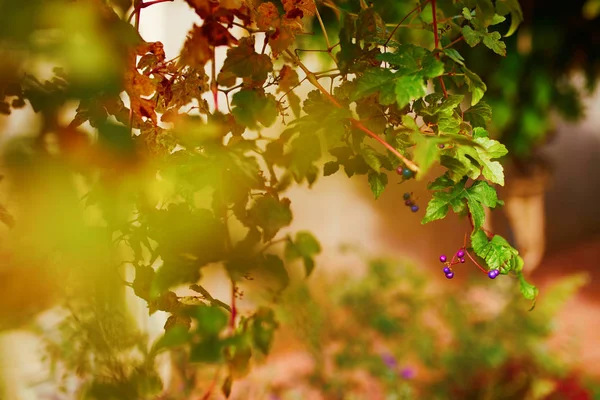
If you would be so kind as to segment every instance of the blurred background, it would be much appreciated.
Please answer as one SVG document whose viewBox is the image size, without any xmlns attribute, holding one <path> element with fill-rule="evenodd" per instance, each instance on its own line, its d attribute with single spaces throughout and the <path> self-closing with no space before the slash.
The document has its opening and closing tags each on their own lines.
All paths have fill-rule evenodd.
<svg viewBox="0 0 600 400">
<path fill-rule="evenodd" d="M 451 215 L 444 220 L 421 226 L 421 215 L 407 212 L 401 194 L 411 191 L 423 210 L 429 199 L 425 180 L 395 185 L 394 177 L 380 198 L 374 201 L 365 178 L 320 177 L 312 188 L 292 186 L 288 192 L 295 218 L 288 231 L 309 230 L 321 241 L 322 252 L 317 258 L 317 269 L 307 284 L 300 283 L 290 288 L 279 310 L 283 323 L 274 351 L 266 363 L 234 388 L 232 398 L 281 399 L 339 398 L 560 399 L 600 398 L 596 381 L 600 381 L 600 273 L 600 211 L 600 88 L 600 0 L 573 1 L 568 4 L 521 0 L 525 21 L 513 36 L 506 38 L 508 56 L 504 59 L 485 48 L 470 49 L 464 42 L 455 46 L 489 87 L 484 99 L 494 109 L 490 134 L 507 145 L 512 156 L 504 161 L 507 186 L 498 190 L 507 205 L 491 214 L 491 229 L 507 238 L 524 255 L 526 272 L 542 294 L 538 309 L 530 313 L 506 286 L 494 287 L 471 272 L 447 283 L 439 271 L 439 253 L 449 254 L 462 245 L 464 234 L 469 232 L 469 222 Z M 71 398 L 44 396 L 54 390 L 47 363 L 42 358 L 45 342 L 29 329 L 0 331 L 0 361 L 6 399 Z M 162 41 L 168 59 L 177 56 L 189 30 L 198 18 L 183 0 L 148 7 L 142 14 L 140 34 L 146 41 Z M 58 278 L 28 275 L 28 261 L 16 263 L 21 273 L 1 266 L 3 297 L 0 306 L 5 310 L 24 307 L 35 296 L 31 316 L 53 304 L 51 287 Z M 28 107 L 0 116 L 0 146 L 9 146 L 13 137 L 29 134 L 48 120 Z M 161 311 L 149 318 L 144 304 L 128 292 L 126 299 L 140 329 L 155 338 L 162 330 L 166 317 Z M 374 2 L 374 6 L 390 20 L 398 20 L 413 7 L 413 2 Z M 216 297 L 227 298 L 229 289 L 222 274 L 206 274 L 206 285 Z M 10 0 L 0 1 L 4 26 L 15 27 L 6 20 L 22 14 Z M 458 338 L 453 342 L 454 350 L 432 355 L 438 343 L 444 344 L 443 329 Z M 36 320 L 45 327 L 56 323 L 62 314 L 51 310 Z M 10 229 L 2 225 L 0 252 L 10 253 Z M 0 204 L 10 212 L 13 200 L 7 190 L 0 190 Z M 430 386 L 429 397 L 410 397 L 417 386 Z M 13 69 L 8 61 L 0 69 L 0 79 L 8 80 Z M 325 60 L 308 54 L 305 63 L 319 68 Z M 447 305 L 441 315 L 429 316 L 437 301 Z M 324 9 L 323 18 L 334 27 L 336 15 Z M 167 361 L 159 369 L 164 379 L 172 379 Z M 44 58 L 29 61 L 44 75 Z M 306 307 L 302 314 L 285 312 L 291 307 Z M 478 375 L 482 369 L 494 372 L 494 379 Z M 5 38 L 19 33 L 5 28 L 0 32 Z M 308 44 L 320 43 L 320 37 L 305 38 Z M 67 121 L 75 115 L 73 109 L 60 118 Z M 303 85 L 298 93 L 301 97 L 312 89 Z M 268 129 L 275 134 L 282 130 L 281 124 Z M 366 347 L 371 341 L 381 345 L 375 350 Z M 487 382 L 487 389 L 474 386 L 474 382 Z M 356 321 L 368 321 L 367 327 L 356 327 Z M 217 63 L 225 60 L 224 52 L 217 54 Z M 543 397 L 557 389 L 557 397 Z M 360 6 L 348 1 L 347 8 Z"/>
</svg>

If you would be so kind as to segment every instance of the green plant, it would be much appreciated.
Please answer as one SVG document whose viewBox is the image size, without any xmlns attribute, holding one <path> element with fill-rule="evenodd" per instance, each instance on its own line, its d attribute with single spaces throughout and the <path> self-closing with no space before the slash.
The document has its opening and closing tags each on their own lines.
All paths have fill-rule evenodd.
<svg viewBox="0 0 600 400">
<path fill-rule="evenodd" d="M 300 260 L 308 277 L 321 246 L 311 233 L 280 234 L 292 221 L 290 202 L 283 194 L 292 183 L 312 185 L 321 174 L 329 176 L 343 169 L 347 176 L 364 175 L 377 199 L 390 181 L 387 172 L 402 169 L 401 181 L 424 178 L 437 161 L 448 170 L 428 185 L 434 195 L 426 208 L 423 223 L 445 218 L 450 209 L 471 219 L 470 247 L 488 269 L 517 277 L 523 297 L 534 301 L 538 290 L 524 280 L 519 253 L 499 236 L 483 230 L 486 209 L 502 205 L 492 184 L 504 184 L 503 168 L 496 159 L 506 154 L 506 147 L 490 138 L 479 122 L 489 120 L 492 110 L 481 100 L 487 87 L 452 46 L 461 38 L 475 38 L 497 54 L 506 54 L 501 33 L 493 28 L 510 13 L 512 33 L 523 17 L 518 2 L 420 0 L 400 21 L 384 21 L 376 5 L 321 3 L 319 8 L 313 0 L 253 1 L 229 0 L 185 0 L 202 22 L 193 26 L 178 56 L 168 60 L 161 42 L 146 42 L 137 32 L 145 8 L 169 1 L 115 0 L 47 1 L 33 0 L 25 8 L 4 2 L 0 22 L 3 47 L 10 55 L 0 86 L 2 112 L 26 106 L 41 114 L 41 123 L 29 137 L 13 139 L 4 154 L 18 215 L 11 241 L 13 252 L 44 259 L 36 268 L 50 272 L 59 282 L 87 288 L 101 305 L 116 294 L 107 288 L 123 283 L 147 303 L 150 315 L 159 310 L 168 313 L 164 336 L 145 350 L 150 360 L 160 352 L 178 348 L 194 363 L 223 367 L 224 376 L 214 375 L 227 396 L 235 379 L 246 374 L 254 355 L 268 353 L 277 323 L 268 304 L 247 315 L 239 315 L 236 300 L 246 278 L 260 283 L 270 300 L 276 300 L 290 281 L 286 265 Z M 217 299 L 200 284 L 204 267 L 217 263 L 223 266 L 231 283 L 231 299 Z M 325 49 L 303 49 L 296 47 L 296 37 L 306 34 L 305 23 L 312 18 L 321 29 Z M 301 59 L 306 50 L 325 54 L 332 68 L 314 72 Z M 104 383 L 104 394 L 87 391 L 88 398 L 130 397 L 116 381 Z M 339 16 L 339 33 L 330 33 L 319 13 L 327 8 Z M 54 67 L 48 80 L 32 66 L 39 59 Z M 303 100 L 293 91 L 304 81 L 316 88 Z M 272 135 L 264 132 L 280 118 L 288 127 Z M 228 49 L 223 65 L 216 65 L 216 50 Z M 62 119 L 66 110 L 75 113 L 67 124 Z M 284 245 L 284 258 L 278 254 L 277 245 Z M 331 159 L 321 166 L 324 155 Z"/>
<path fill-rule="evenodd" d="M 518 33 L 506 39 L 507 55 L 500 60 L 477 48 L 469 48 L 474 43 L 468 40 L 461 48 L 462 53 L 475 72 L 486 82 L 487 89 L 485 101 L 494 111 L 488 126 L 491 135 L 507 146 L 511 158 L 519 163 L 535 158 L 538 148 L 550 139 L 555 129 L 553 119 L 557 114 L 566 121 L 579 121 L 584 115 L 583 97 L 592 93 L 597 85 L 600 68 L 600 57 L 598 35 L 598 14 L 587 11 L 594 1 L 575 1 L 566 8 L 555 3 L 543 5 L 527 0 L 521 3 L 530 16 L 523 21 Z M 582 85 L 576 84 L 572 78 L 578 71 L 585 79 Z"/>
<path fill-rule="evenodd" d="M 588 281 L 587 275 L 577 274 L 566 277 L 547 288 L 534 314 L 524 310 L 522 295 L 510 287 L 489 289 L 480 279 L 461 288 L 444 285 L 434 288 L 427 272 L 407 264 L 385 259 L 369 260 L 367 273 L 359 278 L 335 276 L 335 283 L 326 278 L 292 288 L 283 302 L 281 312 L 285 327 L 307 341 L 306 348 L 321 357 L 315 366 L 328 365 L 328 360 L 322 360 L 322 353 L 329 353 L 333 367 L 315 369 L 309 382 L 329 399 L 368 398 L 410 399 L 417 398 L 440 399 L 541 399 L 572 398 L 591 399 L 591 383 L 584 375 L 573 369 L 549 349 L 545 342 L 553 331 L 555 316 L 569 298 Z M 321 318 L 313 323 L 297 317 L 293 311 L 300 303 L 321 311 Z M 369 384 L 370 392 L 360 391 L 360 376 L 356 371 L 365 371 L 380 390 L 379 395 Z M 318 337 L 319 348 L 312 346 L 314 336 Z M 283 400 L 289 388 L 280 388 Z M 323 325 L 319 320 L 332 322 Z M 356 392 L 351 398 L 352 387 Z"/>
</svg>

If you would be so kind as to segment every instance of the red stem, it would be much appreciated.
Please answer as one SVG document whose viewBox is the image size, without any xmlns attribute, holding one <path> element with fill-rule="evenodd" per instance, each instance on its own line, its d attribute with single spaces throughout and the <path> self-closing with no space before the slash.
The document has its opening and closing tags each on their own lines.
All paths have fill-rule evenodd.
<svg viewBox="0 0 600 400">
<path fill-rule="evenodd" d="M 436 4 L 436 0 L 431 0 L 432 10 L 433 27 L 434 39 L 434 48 L 436 51 L 439 47 L 439 39 L 437 25 Z M 439 79 L 445 99 L 446 97 L 447 99 L 448 95 L 442 76 L 440 76 Z M 436 53 L 436 57 L 439 61 L 439 53 Z"/>
<path fill-rule="evenodd" d="M 235 322 L 237 314 L 236 301 L 236 286 L 234 280 L 231 280 L 231 292 L 232 290 L 231 299 L 231 311 L 230 326 L 233 331 L 235 328 Z"/>
<path fill-rule="evenodd" d="M 216 75 L 216 49 L 217 48 L 213 47 L 213 57 L 211 65 L 212 72 L 211 70 L 212 76 L 211 89 L 213 94 L 213 98 L 215 106 L 215 111 L 218 111 L 219 107 L 218 106 L 218 85 Z"/>
<path fill-rule="evenodd" d="M 484 273 L 487 274 L 488 272 L 488 271 L 481 267 L 477 262 L 470 254 L 465 248 L 465 252 L 473 263 Z"/>
</svg>

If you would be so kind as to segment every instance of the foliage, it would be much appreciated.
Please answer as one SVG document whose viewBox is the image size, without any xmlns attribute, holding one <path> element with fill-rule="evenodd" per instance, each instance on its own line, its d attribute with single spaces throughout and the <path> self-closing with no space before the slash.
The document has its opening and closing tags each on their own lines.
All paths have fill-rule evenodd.
<svg viewBox="0 0 600 400">
<path fill-rule="evenodd" d="M 535 157 L 538 148 L 552 138 L 556 114 L 566 121 L 578 121 L 585 115 L 584 98 L 596 88 L 600 69 L 600 57 L 598 35 L 598 14 L 590 12 L 584 1 L 577 1 L 566 7 L 555 4 L 551 6 L 542 6 L 532 1 L 522 1 L 529 14 L 516 34 L 506 39 L 507 55 L 500 60 L 477 47 L 471 49 L 472 42 L 466 40 L 467 45 L 457 45 L 466 60 L 486 83 L 488 89 L 485 100 L 494 111 L 489 123 L 478 122 L 479 126 L 487 126 L 493 136 L 507 146 L 513 159 L 525 161 Z M 574 72 L 583 75 L 583 84 L 576 83 L 573 78 Z M 500 26 L 509 24 L 504 21 Z"/>
<path fill-rule="evenodd" d="M 247 373 L 254 355 L 268 353 L 277 323 L 268 304 L 247 315 L 239 315 L 236 305 L 240 287 L 248 278 L 258 283 L 263 296 L 275 301 L 289 284 L 289 263 L 302 261 L 307 277 L 313 271 L 320 244 L 309 232 L 285 233 L 293 218 L 291 204 L 284 192 L 292 183 L 312 185 L 321 176 L 344 172 L 349 177 L 363 174 L 377 199 L 392 180 L 386 173 L 400 167 L 412 172 L 400 178 L 425 180 L 432 165 L 439 163 L 448 170 L 429 185 L 434 193 L 422 223 L 444 218 L 450 209 L 473 220 L 472 248 L 489 266 L 516 277 L 525 298 L 533 300 L 538 292 L 521 274 L 523 261 L 506 240 L 482 230 L 486 208 L 501 206 L 492 184 L 505 184 L 500 159 L 507 153 L 505 147 L 489 137 L 481 122 L 489 120 L 491 111 L 482 98 L 488 87 L 452 46 L 459 37 L 504 56 L 505 46 L 495 25 L 510 17 L 512 33 L 522 18 L 517 1 L 496 2 L 487 0 L 443 1 L 423 0 L 406 13 L 421 27 L 402 33 L 402 21 L 385 21 L 377 6 L 316 3 L 312 1 L 185 1 L 202 22 L 192 27 L 178 56 L 168 60 L 161 42 L 146 42 L 136 31 L 145 8 L 161 2 L 84 0 L 33 0 L 24 8 L 9 4 L 0 18 L 3 49 L 11 54 L 0 81 L 1 112 L 28 106 L 41 115 L 42 123 L 30 137 L 14 139 L 3 155 L 17 203 L 14 234 L 10 238 L 14 253 L 35 254 L 44 260 L 39 269 L 55 272 L 65 287 L 82 280 L 100 304 L 114 296 L 106 288 L 122 283 L 121 276 L 132 276 L 125 284 L 146 303 L 150 316 L 159 310 L 168 314 L 164 335 L 145 350 L 149 354 L 173 348 L 184 353 L 190 363 L 226 366 L 222 389 L 228 395 L 233 381 Z M 300 59 L 298 45 L 311 19 L 323 25 L 322 43 L 332 68 L 315 73 Z M 231 301 L 216 298 L 199 284 L 206 266 L 221 264 L 231 281 Z M 329 7 L 339 16 L 338 32 L 330 34 L 319 13 Z M 54 68 L 50 78 L 32 69 L 33 61 L 40 58 Z M 304 80 L 315 88 L 302 101 L 294 91 Z M 122 381 L 103 382 L 120 398 L 132 398 L 119 390 Z M 287 124 L 283 132 L 265 133 L 279 119 Z M 215 51 L 227 49 L 224 64 L 217 65 Z M 68 124 L 61 119 L 66 110 L 75 115 Z M 285 242 L 285 262 L 276 248 Z M 322 86 L 324 78 L 331 78 L 331 91 Z"/>
<path fill-rule="evenodd" d="M 314 354 L 316 365 L 331 365 L 330 369 L 316 367 L 307 380 L 308 385 L 319 390 L 328 399 L 349 399 L 348 388 L 352 388 L 355 398 L 434 399 L 470 399 L 495 398 L 518 399 L 593 398 L 587 377 L 574 370 L 547 346 L 546 342 L 553 330 L 555 316 L 570 297 L 589 280 L 586 275 L 574 274 L 552 284 L 541 297 L 535 313 L 528 313 L 523 306 L 521 295 L 511 287 L 490 287 L 489 280 L 480 278 L 470 283 L 468 288 L 445 285 L 436 288 L 427 272 L 409 265 L 386 259 L 371 259 L 364 277 L 335 277 L 335 286 L 326 279 L 296 286 L 288 292 L 280 312 L 284 321 L 283 328 L 294 332 Z M 316 321 L 306 321 L 297 313 L 291 311 L 300 305 L 320 310 Z M 288 399 L 294 387 L 281 387 L 277 389 L 282 400 Z M 314 347 L 314 336 L 319 338 L 319 348 Z M 326 325 L 319 321 L 334 321 Z"/>
</svg>

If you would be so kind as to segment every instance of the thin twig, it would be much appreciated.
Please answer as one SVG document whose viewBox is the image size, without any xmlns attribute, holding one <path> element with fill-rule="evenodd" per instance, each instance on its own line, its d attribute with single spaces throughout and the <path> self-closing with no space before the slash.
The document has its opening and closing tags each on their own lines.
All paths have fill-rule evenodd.
<svg viewBox="0 0 600 400">
<path fill-rule="evenodd" d="M 392 31 L 388 38 L 384 44 L 384 48 L 388 44 L 397 30 L 408 17 L 414 12 L 421 9 L 423 7 L 431 0 L 427 0 L 423 3 L 418 5 L 410 11 L 405 16 L 396 26 Z"/>
<path fill-rule="evenodd" d="M 464 36 L 461 35 L 461 36 L 447 45 L 442 48 L 442 49 L 446 49 L 451 47 L 455 44 L 463 40 L 464 40 Z"/>
<path fill-rule="evenodd" d="M 139 14 L 139 11 L 144 8 L 148 7 L 152 5 L 167 2 L 172 2 L 175 0 L 156 0 L 145 3 L 142 1 L 138 3 L 134 6 L 134 9 L 130 15 L 127 20 L 127 22 L 130 22 L 134 14 Z"/>
</svg>

